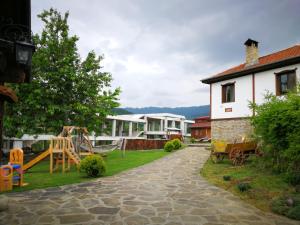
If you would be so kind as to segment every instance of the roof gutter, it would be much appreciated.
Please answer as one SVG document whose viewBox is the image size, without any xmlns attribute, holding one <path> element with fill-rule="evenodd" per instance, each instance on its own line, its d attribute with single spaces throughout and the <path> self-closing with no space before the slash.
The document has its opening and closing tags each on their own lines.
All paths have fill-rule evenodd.
<svg viewBox="0 0 300 225">
<path fill-rule="evenodd" d="M 290 58 L 272 63 L 267 64 L 257 67 L 247 69 L 229 74 L 224 75 L 219 77 L 212 77 L 201 80 L 202 83 L 209 84 L 213 83 L 230 79 L 240 77 L 242 76 L 251 74 L 261 72 L 268 70 L 290 65 L 300 62 L 300 56 L 298 56 L 296 57 Z"/>
</svg>

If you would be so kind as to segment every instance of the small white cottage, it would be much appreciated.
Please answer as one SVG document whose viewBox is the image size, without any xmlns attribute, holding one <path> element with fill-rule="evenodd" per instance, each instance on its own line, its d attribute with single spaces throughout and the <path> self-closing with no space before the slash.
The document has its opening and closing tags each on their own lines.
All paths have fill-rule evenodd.
<svg viewBox="0 0 300 225">
<path fill-rule="evenodd" d="M 296 83 L 300 81 L 300 44 L 291 47 L 265 56 L 259 57 L 258 41 L 249 39 L 245 42 L 246 50 L 246 61 L 242 64 L 203 80 L 202 82 L 210 85 L 211 129 L 212 135 L 212 139 L 220 139 L 229 141 L 233 141 L 251 133 L 251 127 L 249 117 L 253 115 L 252 111 L 249 107 L 249 102 L 253 102 L 258 104 L 263 103 L 265 95 L 268 91 L 278 96 L 283 95 L 289 90 L 295 88 Z"/>
</svg>

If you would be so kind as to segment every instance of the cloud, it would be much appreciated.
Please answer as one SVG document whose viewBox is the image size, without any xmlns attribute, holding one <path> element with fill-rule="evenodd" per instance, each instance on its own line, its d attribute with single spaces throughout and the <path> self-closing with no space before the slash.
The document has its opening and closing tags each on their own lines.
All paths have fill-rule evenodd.
<svg viewBox="0 0 300 225">
<path fill-rule="evenodd" d="M 99 54 L 104 54 L 103 70 L 111 72 L 114 78 L 113 87 L 121 87 L 122 91 L 120 98 L 122 106 L 140 107 L 147 106 L 169 106 L 171 107 L 209 104 L 209 85 L 202 84 L 200 80 L 244 61 L 244 48 L 243 43 L 248 37 L 253 38 L 260 42 L 260 53 L 265 54 L 282 49 L 300 42 L 298 3 L 296 0 L 283 0 L 275 4 L 272 0 L 241 1 L 237 0 L 202 1 L 198 0 L 174 0 L 164 1 L 154 0 L 150 1 L 132 0 L 88 0 L 84 1 L 78 0 L 32 0 L 32 26 L 33 32 L 41 32 L 42 24 L 35 16 L 44 9 L 55 8 L 62 12 L 70 11 L 69 21 L 71 33 L 79 36 L 78 46 L 81 56 L 85 57 L 89 51 L 94 50 Z"/>
</svg>

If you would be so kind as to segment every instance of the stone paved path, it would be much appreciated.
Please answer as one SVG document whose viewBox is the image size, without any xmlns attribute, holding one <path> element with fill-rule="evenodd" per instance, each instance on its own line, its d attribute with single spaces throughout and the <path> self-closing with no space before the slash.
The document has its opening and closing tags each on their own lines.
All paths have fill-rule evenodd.
<svg viewBox="0 0 300 225">
<path fill-rule="evenodd" d="M 31 224 L 76 224 L 99 225 L 104 224 L 119 225 L 123 224 L 132 225 L 155 224 L 177 225 L 184 224 L 204 224 L 208 225 L 227 224 L 237 224 L 241 225 L 248 224 L 258 225 L 271 224 L 279 225 L 300 224 L 297 222 L 271 214 L 267 214 L 243 202 L 233 195 L 206 182 L 199 174 L 199 170 L 207 159 L 209 153 L 203 148 L 187 148 L 146 165 L 111 177 L 101 178 L 94 182 L 84 183 L 40 190 L 9 194 L 10 202 L 8 211 L 0 213 L 0 224 Z"/>
</svg>

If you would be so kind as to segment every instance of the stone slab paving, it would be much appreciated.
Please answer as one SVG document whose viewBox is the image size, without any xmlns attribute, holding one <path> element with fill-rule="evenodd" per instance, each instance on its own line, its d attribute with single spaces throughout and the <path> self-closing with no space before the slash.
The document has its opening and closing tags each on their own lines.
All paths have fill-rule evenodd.
<svg viewBox="0 0 300 225">
<path fill-rule="evenodd" d="M 292 225 L 300 223 L 269 213 L 265 213 L 245 203 L 230 193 L 208 183 L 199 175 L 199 171 L 209 156 L 209 152 L 201 148 L 189 147 L 148 164 L 111 177 L 101 178 L 93 182 L 70 185 L 60 187 L 9 194 L 9 210 L 0 213 L 0 224 L 12 225 L 25 224 L 76 224 L 99 225 L 103 224 L 118 225 L 132 225 L 155 224 L 176 225 L 187 224 L 194 225 L 198 224 L 213 225 L 223 224 L 256 225 Z"/>
</svg>

